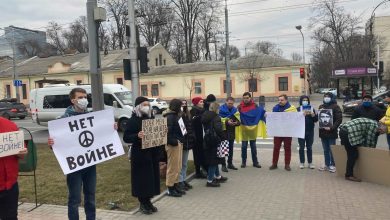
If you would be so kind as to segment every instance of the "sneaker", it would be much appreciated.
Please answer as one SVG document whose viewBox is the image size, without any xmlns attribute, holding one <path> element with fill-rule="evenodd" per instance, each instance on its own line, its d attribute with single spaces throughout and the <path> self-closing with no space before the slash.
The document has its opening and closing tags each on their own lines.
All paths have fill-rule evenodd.
<svg viewBox="0 0 390 220">
<path fill-rule="evenodd" d="M 312 169 L 316 169 L 315 168 L 314 164 L 310 163 L 309 162 L 308 168 Z"/>
<path fill-rule="evenodd" d="M 214 178 L 215 182 L 220 183 L 224 183 L 229 179 L 226 177 L 220 176 L 220 178 L 215 178 L 215 180 Z"/>
<path fill-rule="evenodd" d="M 209 187 L 220 187 L 220 184 L 218 182 L 214 181 L 210 182 L 207 182 L 206 186 Z"/>
<path fill-rule="evenodd" d="M 259 164 L 254 164 L 253 167 L 260 168 L 261 168 L 261 165 Z"/>
<path fill-rule="evenodd" d="M 285 165 L 285 170 L 287 171 L 291 171 L 291 169 L 289 165 Z"/>
<path fill-rule="evenodd" d="M 345 177 L 345 179 L 350 181 L 357 182 L 361 182 L 361 179 L 359 179 L 353 176 L 349 176 L 351 177 Z"/>
<path fill-rule="evenodd" d="M 336 167 L 334 166 L 330 166 L 329 168 L 329 172 L 334 173 L 336 172 Z"/>
<path fill-rule="evenodd" d="M 229 169 L 234 170 L 238 170 L 238 168 L 237 168 L 232 164 L 230 164 L 226 167 Z"/>
<path fill-rule="evenodd" d="M 245 168 L 246 166 L 247 165 L 243 163 L 242 165 L 241 163 L 241 168 Z"/>
<path fill-rule="evenodd" d="M 171 186 L 173 187 L 168 187 L 167 194 L 168 196 L 175 197 L 181 197 L 182 195 L 182 194 L 176 191 L 175 188 L 176 187 Z"/>
<path fill-rule="evenodd" d="M 226 166 L 224 165 L 222 165 L 222 170 L 221 168 L 222 172 L 228 172 L 228 170 Z"/>
<path fill-rule="evenodd" d="M 269 167 L 269 170 L 273 170 L 277 169 L 277 165 L 273 165 Z"/>
<path fill-rule="evenodd" d="M 322 166 L 317 169 L 320 171 L 327 171 L 330 169 L 325 165 Z"/>
<path fill-rule="evenodd" d="M 304 163 L 300 163 L 300 164 L 299 168 L 302 169 L 304 169 L 305 168 Z"/>
<path fill-rule="evenodd" d="M 179 183 L 177 183 L 174 185 L 174 189 L 179 193 L 182 195 L 185 195 L 186 193 L 184 189 L 183 189 Z"/>
</svg>

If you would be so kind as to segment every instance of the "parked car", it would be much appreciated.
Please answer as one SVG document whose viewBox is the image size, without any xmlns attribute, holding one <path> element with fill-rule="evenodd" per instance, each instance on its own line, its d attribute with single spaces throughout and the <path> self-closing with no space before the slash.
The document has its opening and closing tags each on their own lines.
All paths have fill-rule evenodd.
<svg viewBox="0 0 390 220">
<path fill-rule="evenodd" d="M 153 111 L 154 116 L 155 114 L 159 114 L 166 110 L 168 107 L 168 106 L 167 102 L 162 100 L 159 98 L 148 98 Z"/>
<path fill-rule="evenodd" d="M 4 99 L 0 100 L 0 116 L 1 116 L 8 119 L 17 118 L 22 119 L 26 118 L 27 114 L 28 114 L 26 106 L 22 103 L 18 103 L 16 99 L 14 98 L 10 99 Z"/>
<path fill-rule="evenodd" d="M 324 94 L 330 92 L 334 95 L 337 95 L 337 89 L 335 88 L 320 88 L 319 91 L 320 94 Z"/>
<path fill-rule="evenodd" d="M 355 108 L 361 104 L 362 102 L 361 98 L 360 100 L 354 100 L 343 104 L 343 110 L 344 114 L 351 115 L 353 114 Z M 373 103 L 378 107 L 384 111 L 386 111 L 386 107 L 383 100 L 385 96 L 388 91 L 386 91 L 373 96 Z"/>
</svg>

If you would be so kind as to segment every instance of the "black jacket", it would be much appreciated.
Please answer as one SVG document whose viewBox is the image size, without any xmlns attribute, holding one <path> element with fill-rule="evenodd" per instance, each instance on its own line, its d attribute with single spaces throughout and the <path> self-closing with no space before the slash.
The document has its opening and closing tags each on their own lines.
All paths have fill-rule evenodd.
<svg viewBox="0 0 390 220">
<path fill-rule="evenodd" d="M 199 108 L 195 106 L 190 110 L 191 120 L 191 125 L 192 127 L 195 140 L 195 147 L 202 149 L 203 141 L 203 131 L 201 119 L 203 112 L 204 114 L 204 109 Z"/>
<path fill-rule="evenodd" d="M 385 115 L 385 112 L 373 104 L 369 107 L 365 107 L 362 105 L 360 105 L 355 108 L 352 116 L 351 119 L 362 118 L 362 117 L 378 121 Z"/>
<path fill-rule="evenodd" d="M 324 109 L 332 109 L 333 113 L 333 125 L 330 131 L 328 131 L 324 129 L 320 129 L 319 132 L 319 136 L 320 138 L 329 139 L 337 139 L 338 137 L 338 128 L 342 122 L 342 113 L 341 109 L 337 104 L 337 103 L 333 97 L 331 103 L 327 104 L 324 104 L 320 105 L 319 110 Z"/>
<path fill-rule="evenodd" d="M 127 123 L 123 138 L 124 142 L 132 144 L 131 151 L 131 175 L 132 195 L 135 197 L 152 197 L 160 194 L 160 178 L 159 161 L 162 149 L 162 147 L 155 147 L 146 149 L 142 149 L 142 140 L 138 138 L 138 134 L 142 129 L 142 120 L 149 119 L 148 117 L 139 118 L 134 113 Z"/>
<path fill-rule="evenodd" d="M 204 127 L 205 130 L 211 128 L 211 125 L 221 141 L 226 139 L 223 131 L 221 119 L 215 112 L 207 111 L 206 110 L 202 116 L 202 123 Z M 205 146 L 204 152 L 205 154 L 205 163 L 208 165 L 216 165 L 222 163 L 221 159 L 217 157 L 217 150 L 218 146 Z"/>
<path fill-rule="evenodd" d="M 231 119 L 233 122 L 237 122 L 237 124 L 235 125 L 229 125 L 228 121 L 227 119 L 225 123 L 226 129 L 224 132 L 225 132 L 225 136 L 227 139 L 228 140 L 235 140 L 235 131 L 236 127 L 240 125 L 240 121 L 234 116 L 232 116 Z"/>
<path fill-rule="evenodd" d="M 182 118 L 186 127 L 187 133 L 184 137 L 183 148 L 185 150 L 191 150 L 193 147 L 195 141 L 195 137 L 194 136 L 192 127 L 190 118 L 187 116 L 183 114 Z"/>
<path fill-rule="evenodd" d="M 183 137 L 181 129 L 178 122 L 180 118 L 178 114 L 175 112 L 168 110 L 167 111 L 163 113 L 163 116 L 167 118 L 167 125 L 168 129 L 167 140 L 167 144 L 171 146 L 178 146 L 178 142 L 179 140 L 182 144 L 184 141 L 184 137 Z"/>
</svg>

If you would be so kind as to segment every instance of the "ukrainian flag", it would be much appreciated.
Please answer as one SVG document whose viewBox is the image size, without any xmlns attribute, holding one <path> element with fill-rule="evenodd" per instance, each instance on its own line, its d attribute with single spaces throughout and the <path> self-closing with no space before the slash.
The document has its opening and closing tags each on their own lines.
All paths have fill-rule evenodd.
<svg viewBox="0 0 390 220">
<path fill-rule="evenodd" d="M 238 121 L 239 119 L 239 113 L 236 107 L 231 108 L 233 109 L 228 109 L 227 105 L 225 104 L 221 106 L 220 105 L 219 114 L 219 115 L 221 118 L 223 129 L 224 130 L 226 130 L 226 122 L 230 119 L 235 118 L 233 117 L 237 118 Z"/>
<path fill-rule="evenodd" d="M 265 111 L 263 107 L 259 107 L 254 105 L 250 108 L 242 108 L 238 118 L 240 119 L 241 125 L 236 127 L 236 142 L 255 140 L 259 137 L 264 138 L 268 137 L 267 136 L 265 120 Z"/>
</svg>

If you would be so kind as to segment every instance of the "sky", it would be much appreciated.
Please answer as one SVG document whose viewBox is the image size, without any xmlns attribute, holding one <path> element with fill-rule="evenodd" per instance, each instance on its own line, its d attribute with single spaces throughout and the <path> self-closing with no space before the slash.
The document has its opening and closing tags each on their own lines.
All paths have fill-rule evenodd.
<svg viewBox="0 0 390 220">
<path fill-rule="evenodd" d="M 245 44 L 249 41 L 255 42 L 261 40 L 266 41 L 270 41 L 277 44 L 279 48 L 283 50 L 283 56 L 287 58 L 291 58 L 291 53 L 295 52 L 301 54 L 303 50 L 302 36 L 295 26 L 301 25 L 305 40 L 305 48 L 306 60 L 310 59 L 310 48 L 315 44 L 311 38 L 313 31 L 309 29 L 310 20 L 314 15 L 313 0 L 228 0 L 230 44 L 238 47 L 243 56 L 245 53 Z M 6 3 L 1 4 L 0 15 L 0 28 L 12 25 L 32 29 L 44 30 L 50 20 L 66 26 L 80 16 L 86 15 L 86 0 L 13 0 Z M 362 16 L 363 24 L 367 21 L 376 5 L 384 0 L 339 0 L 339 4 L 345 8 L 347 12 L 351 13 L 357 16 Z M 378 8 L 375 12 L 376 16 L 390 16 L 390 2 Z M 221 18 L 224 23 L 224 15 Z"/>
</svg>

